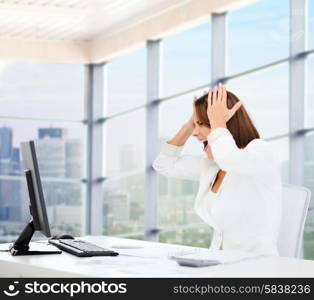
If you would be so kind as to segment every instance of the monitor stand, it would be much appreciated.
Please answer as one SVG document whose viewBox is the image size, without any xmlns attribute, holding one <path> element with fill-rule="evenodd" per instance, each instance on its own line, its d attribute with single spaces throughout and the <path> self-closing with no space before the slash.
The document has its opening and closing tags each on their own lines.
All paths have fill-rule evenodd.
<svg viewBox="0 0 314 300">
<path fill-rule="evenodd" d="M 26 226 L 12 246 L 9 249 L 9 250 L 13 256 L 27 255 L 31 255 L 52 254 L 59 254 L 63 252 L 59 250 L 55 250 L 35 251 L 30 251 L 29 248 L 29 244 L 32 237 L 35 231 L 34 225 L 32 219 Z"/>
</svg>

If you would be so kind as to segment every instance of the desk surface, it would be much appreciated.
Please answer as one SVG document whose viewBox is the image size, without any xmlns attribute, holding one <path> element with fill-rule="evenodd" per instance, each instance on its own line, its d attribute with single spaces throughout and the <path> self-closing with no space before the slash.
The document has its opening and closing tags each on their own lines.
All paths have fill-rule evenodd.
<svg viewBox="0 0 314 300">
<path fill-rule="evenodd" d="M 9 252 L 0 252 L 0 277 L 314 277 L 314 261 L 282 257 L 259 257 L 242 261 L 235 263 L 198 268 L 193 268 L 180 266 L 174 261 L 169 259 L 169 255 L 178 254 L 182 254 L 192 252 L 195 248 L 186 246 L 182 246 L 128 239 L 117 238 L 104 236 L 89 236 L 82 239 L 107 248 L 114 246 L 128 245 L 139 246 L 143 248 L 133 249 L 113 249 L 121 254 L 115 257 L 98 257 L 82 258 L 74 256 L 65 252 L 54 255 L 21 256 L 13 257 Z M 0 244 L 2 250 L 8 244 Z M 33 243 L 32 245 L 36 246 L 40 243 Z M 43 243 L 39 246 L 46 246 Z"/>
</svg>

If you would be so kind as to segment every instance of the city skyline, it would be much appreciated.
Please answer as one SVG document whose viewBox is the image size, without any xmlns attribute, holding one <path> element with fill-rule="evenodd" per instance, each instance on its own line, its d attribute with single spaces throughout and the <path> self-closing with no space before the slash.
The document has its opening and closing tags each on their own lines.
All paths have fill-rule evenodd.
<svg viewBox="0 0 314 300">
<path fill-rule="evenodd" d="M 81 183 L 63 181 L 67 178 L 72 180 L 76 178 L 81 178 L 82 171 L 81 150 L 80 140 L 70 139 L 67 138 L 67 130 L 62 128 L 53 128 L 38 128 L 38 137 L 35 141 L 36 152 L 38 161 L 39 171 L 41 176 L 45 201 L 52 231 L 68 231 L 79 234 L 82 228 L 82 190 Z M 30 217 L 28 206 L 29 200 L 23 172 L 22 161 L 19 148 L 13 146 L 14 129 L 7 127 L 0 127 L 0 161 L 0 231 L 2 235 L 1 239 L 8 239 L 9 242 L 22 228 Z M 52 178 L 60 178 L 61 180 L 56 181 Z"/>
</svg>

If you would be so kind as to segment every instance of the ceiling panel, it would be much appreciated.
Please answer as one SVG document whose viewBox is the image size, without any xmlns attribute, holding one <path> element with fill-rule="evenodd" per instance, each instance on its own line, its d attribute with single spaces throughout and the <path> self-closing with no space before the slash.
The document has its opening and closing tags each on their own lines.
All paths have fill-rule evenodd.
<svg viewBox="0 0 314 300">
<path fill-rule="evenodd" d="M 181 5 L 190 0 L 92 0 L 18 0 L 0 0 L 0 38 L 7 38 L 48 41 L 88 41 L 96 37 L 100 34 L 110 34 L 126 28 L 162 12 L 177 5 Z"/>
<path fill-rule="evenodd" d="M 28 60 L 73 63 L 97 63 L 106 61 L 142 46 L 149 40 L 157 40 L 209 20 L 212 13 L 224 12 L 251 3 L 257 0 L 0 0 L 0 60 Z"/>
</svg>

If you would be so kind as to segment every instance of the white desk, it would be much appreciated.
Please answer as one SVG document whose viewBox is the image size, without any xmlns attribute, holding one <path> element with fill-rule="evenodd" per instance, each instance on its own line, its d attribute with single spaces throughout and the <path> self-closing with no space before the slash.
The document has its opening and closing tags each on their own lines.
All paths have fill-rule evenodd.
<svg viewBox="0 0 314 300">
<path fill-rule="evenodd" d="M 113 245 L 119 245 L 123 244 L 144 246 L 140 249 L 117 250 L 121 255 L 113 257 L 102 257 L 80 258 L 64 252 L 62 254 L 33 256 L 18 256 L 14 257 L 8 252 L 0 252 L 0 277 L 314 277 L 314 261 L 281 257 L 261 257 L 242 261 L 237 263 L 198 268 L 183 267 L 178 265 L 176 262 L 168 259 L 167 254 L 177 254 L 181 251 L 185 253 L 191 251 L 192 247 L 182 246 L 128 239 L 116 238 L 104 236 L 91 236 L 82 238 L 101 246 L 109 248 Z M 122 255 L 126 251 L 129 253 L 137 253 L 140 257 Z M 2 250 L 7 244 L 0 244 Z"/>
</svg>

